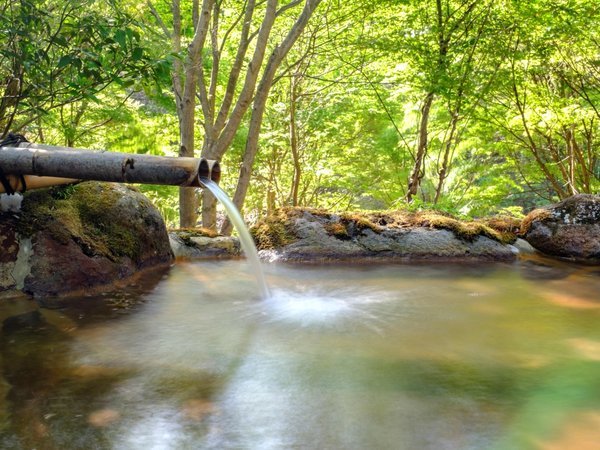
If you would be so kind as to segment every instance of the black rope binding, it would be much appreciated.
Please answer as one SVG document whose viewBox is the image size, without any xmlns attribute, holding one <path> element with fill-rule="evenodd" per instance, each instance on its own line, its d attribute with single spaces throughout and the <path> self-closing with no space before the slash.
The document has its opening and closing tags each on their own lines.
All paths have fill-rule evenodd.
<svg viewBox="0 0 600 450">
<path fill-rule="evenodd" d="M 10 132 L 4 139 L 0 141 L 0 147 L 15 147 L 24 142 L 30 142 L 21 134 L 14 133 Z M 0 182 L 3 186 L 5 190 L 6 194 L 11 195 L 15 193 L 15 191 L 12 187 L 0 165 Z M 23 175 L 19 175 L 22 186 L 22 192 L 26 192 L 26 184 Z"/>
</svg>

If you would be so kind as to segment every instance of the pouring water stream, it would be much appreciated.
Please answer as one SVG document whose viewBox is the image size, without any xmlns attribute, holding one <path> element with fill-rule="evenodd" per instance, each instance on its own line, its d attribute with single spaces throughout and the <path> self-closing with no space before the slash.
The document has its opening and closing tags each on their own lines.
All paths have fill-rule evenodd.
<svg viewBox="0 0 600 450">
<path fill-rule="evenodd" d="M 253 269 L 258 283 L 262 298 L 266 299 L 270 297 L 270 292 L 267 285 L 256 247 L 243 219 L 236 206 L 225 192 L 214 182 L 207 178 L 201 178 L 201 181 L 205 188 L 209 190 L 220 202 L 224 207 L 231 221 L 238 233 L 241 246 L 245 255 Z"/>
</svg>

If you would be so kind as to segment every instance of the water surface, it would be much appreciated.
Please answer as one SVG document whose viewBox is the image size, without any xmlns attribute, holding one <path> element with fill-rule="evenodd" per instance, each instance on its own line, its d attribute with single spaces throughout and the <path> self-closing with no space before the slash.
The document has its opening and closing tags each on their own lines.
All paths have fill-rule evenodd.
<svg viewBox="0 0 600 450">
<path fill-rule="evenodd" d="M 244 261 L 177 264 L 154 288 L 131 289 L 97 298 L 80 299 L 78 308 L 43 309 L 24 299 L 2 304 L 1 369 L 0 449 L 32 449 L 408 449 L 597 449 L 600 438 L 600 269 L 531 260 L 513 264 L 460 265 L 326 266 L 311 267 L 274 265 L 265 267 L 272 297 L 262 302 L 254 277 Z M 137 305 L 123 313 L 122 305 Z"/>
</svg>

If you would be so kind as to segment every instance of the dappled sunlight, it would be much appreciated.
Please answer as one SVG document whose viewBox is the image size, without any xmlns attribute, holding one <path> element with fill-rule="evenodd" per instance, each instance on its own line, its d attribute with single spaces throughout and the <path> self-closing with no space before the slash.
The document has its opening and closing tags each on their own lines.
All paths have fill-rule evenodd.
<svg viewBox="0 0 600 450">
<path fill-rule="evenodd" d="M 591 411 L 577 412 L 570 415 L 569 420 L 555 432 L 557 437 L 539 442 L 535 447 L 539 450 L 598 450 L 600 447 L 600 410 L 593 410 Z"/>
<path fill-rule="evenodd" d="M 600 301 L 584 297 L 574 294 L 563 292 L 552 291 L 540 289 L 540 293 L 543 298 L 552 304 L 563 307 L 580 310 L 596 310 L 600 309 Z"/>
<path fill-rule="evenodd" d="M 600 340 L 594 340 L 583 338 L 571 338 L 566 341 L 581 357 L 594 361 L 600 361 Z"/>
</svg>

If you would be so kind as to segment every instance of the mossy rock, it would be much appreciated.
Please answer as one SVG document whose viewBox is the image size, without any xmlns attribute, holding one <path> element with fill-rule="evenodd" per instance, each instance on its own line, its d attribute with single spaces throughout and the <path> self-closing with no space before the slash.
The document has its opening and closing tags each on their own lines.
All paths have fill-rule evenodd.
<svg viewBox="0 0 600 450">
<path fill-rule="evenodd" d="M 22 290 L 27 293 L 40 296 L 48 296 L 83 290 L 109 284 L 132 275 L 138 270 L 159 265 L 168 265 L 172 260 L 172 254 L 164 221 L 158 211 L 147 198 L 134 188 L 114 183 L 86 182 L 79 184 L 29 192 L 24 195 L 21 212 L 17 215 L 0 215 L 0 223 L 12 225 L 21 243 L 29 242 L 33 248 L 26 260 L 29 272 L 22 281 Z"/>
<path fill-rule="evenodd" d="M 172 249 L 177 259 L 192 260 L 221 259 L 238 258 L 241 254 L 241 247 L 238 238 L 230 236 L 224 236 L 220 235 L 215 231 L 200 227 L 198 228 L 192 228 L 174 229 L 169 231 L 169 237 Z"/>
<path fill-rule="evenodd" d="M 258 250 L 262 250 L 279 248 L 297 241 L 298 237 L 293 229 L 293 219 L 301 216 L 304 210 L 297 208 L 286 207 L 276 210 L 274 214 L 268 216 L 260 221 L 254 226 L 250 230 L 256 244 Z M 317 210 L 309 210 L 316 214 Z"/>
<path fill-rule="evenodd" d="M 585 194 L 579 194 L 568 198 L 556 204 L 534 210 L 522 221 L 521 233 L 526 241 L 539 251 L 548 255 L 583 262 L 597 264 L 600 260 L 600 196 Z"/>
<path fill-rule="evenodd" d="M 251 231 L 259 249 L 273 249 L 296 242 L 299 238 L 293 227 L 294 220 L 307 215 L 323 220 L 326 231 L 331 235 L 341 239 L 350 239 L 365 230 L 371 230 L 377 234 L 392 229 L 405 229 L 421 227 L 450 230 L 457 238 L 472 241 L 479 236 L 485 236 L 504 244 L 514 243 L 521 227 L 521 220 L 508 216 L 496 216 L 484 219 L 467 221 L 457 219 L 447 213 L 432 211 L 420 211 L 416 212 L 399 210 L 395 211 L 371 212 L 345 212 L 337 214 L 321 209 L 307 208 L 294 208 L 288 207 L 279 209 L 272 215 L 258 222 Z"/>
<path fill-rule="evenodd" d="M 513 217 L 496 217 L 474 221 L 461 221 L 447 214 L 433 211 L 418 211 L 345 212 L 338 214 L 319 209 L 303 208 L 282 208 L 270 216 L 258 222 L 251 231 L 259 248 L 268 259 L 299 260 L 338 260 L 358 258 L 394 260 L 400 258 L 430 258 L 441 257 L 446 259 L 479 257 L 489 259 L 513 259 L 517 249 L 505 245 L 515 241 L 521 222 Z"/>
</svg>

